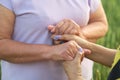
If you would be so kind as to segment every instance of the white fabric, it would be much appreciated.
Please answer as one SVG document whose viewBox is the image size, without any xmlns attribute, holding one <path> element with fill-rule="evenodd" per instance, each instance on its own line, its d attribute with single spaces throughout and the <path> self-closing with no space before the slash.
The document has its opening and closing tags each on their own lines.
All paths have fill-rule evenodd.
<svg viewBox="0 0 120 80">
<path fill-rule="evenodd" d="M 13 40 L 19 41 L 20 42 L 36 44 L 52 44 L 52 39 L 51 41 L 50 35 L 51 35 L 47 29 L 48 25 L 52 24 L 53 25 L 66 18 L 71 19 L 72 19 L 76 22 L 81 26 L 84 26 L 88 24 L 89 18 L 90 13 L 94 12 L 97 8 L 99 4 L 99 0 L 0 0 L 0 4 L 1 4 L 5 7 L 14 12 L 16 16 L 16 18 L 13 36 Z M 35 63 L 27 64 L 15 64 L 4 61 L 1 62 L 2 70 L 2 80 L 67 80 L 67 76 L 65 74 L 62 66 L 60 62 L 47 61 L 43 61 Z M 92 69 L 93 62 L 90 61 L 85 59 L 82 63 L 82 69 L 84 77 L 85 75 L 86 80 L 90 80 L 92 76 Z"/>
</svg>

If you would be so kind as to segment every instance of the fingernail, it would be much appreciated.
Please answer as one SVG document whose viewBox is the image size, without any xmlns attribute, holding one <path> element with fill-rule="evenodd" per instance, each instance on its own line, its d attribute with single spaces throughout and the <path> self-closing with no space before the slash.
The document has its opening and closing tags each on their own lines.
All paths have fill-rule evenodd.
<svg viewBox="0 0 120 80">
<path fill-rule="evenodd" d="M 83 49 L 81 48 L 79 48 L 80 55 L 81 54 L 83 53 Z"/>
<path fill-rule="evenodd" d="M 56 35 L 56 37 L 55 35 L 53 39 L 56 40 L 60 39 L 61 37 L 61 35 Z"/>
</svg>

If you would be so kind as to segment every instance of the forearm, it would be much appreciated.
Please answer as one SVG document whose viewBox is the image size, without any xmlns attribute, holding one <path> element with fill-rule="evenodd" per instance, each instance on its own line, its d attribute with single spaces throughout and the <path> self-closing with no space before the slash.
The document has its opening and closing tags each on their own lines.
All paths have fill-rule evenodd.
<svg viewBox="0 0 120 80">
<path fill-rule="evenodd" d="M 89 25 L 84 26 L 82 30 L 84 36 L 88 39 L 97 39 L 104 36 L 108 30 L 108 24 L 107 20 L 103 7 L 101 3 L 100 4 L 100 5 L 95 12 L 94 12 L 90 14 L 90 18 L 88 24 Z"/>
<path fill-rule="evenodd" d="M 103 46 L 98 45 L 94 43 L 89 42 L 86 40 L 74 35 L 63 35 L 58 39 L 61 40 L 73 40 L 77 42 L 79 46 L 82 46 L 80 47 L 85 48 L 91 50 L 91 54 L 90 55 L 86 55 L 86 57 L 99 63 L 103 64 L 107 66 L 111 66 L 114 60 L 115 54 L 116 54 L 116 50 L 103 47 Z"/>
<path fill-rule="evenodd" d="M 113 49 L 106 48 L 97 44 L 89 42 L 85 40 L 80 38 L 78 40 L 78 37 L 74 37 L 75 40 L 81 47 L 91 50 L 91 54 L 90 55 L 86 55 L 86 57 L 94 61 L 105 65 L 110 67 L 112 64 L 113 63 L 116 52 L 116 51 L 117 50 Z"/>
<path fill-rule="evenodd" d="M 9 62 L 16 63 L 22 63 L 31 62 L 43 60 L 47 60 L 49 55 L 50 46 L 48 45 L 43 45 L 37 44 L 39 45 L 35 44 L 29 44 L 18 42 L 12 40 L 4 39 L 5 40 L 0 40 L 0 59 L 5 60 Z"/>
<path fill-rule="evenodd" d="M 93 43 L 89 43 L 87 48 L 91 50 L 93 52 L 91 54 L 86 56 L 88 58 L 95 61 L 96 62 L 97 62 L 110 67 L 112 64 L 113 63 L 116 51 L 115 49 L 111 49 L 107 48 L 104 47 Z"/>
<path fill-rule="evenodd" d="M 106 33 L 108 29 L 107 24 L 104 23 L 100 21 L 96 22 L 98 21 L 90 23 L 88 25 L 82 28 L 83 35 L 85 36 L 87 40 L 93 40 L 91 39 L 95 40 L 96 38 L 96 40 L 101 37 L 103 37 Z"/>
</svg>

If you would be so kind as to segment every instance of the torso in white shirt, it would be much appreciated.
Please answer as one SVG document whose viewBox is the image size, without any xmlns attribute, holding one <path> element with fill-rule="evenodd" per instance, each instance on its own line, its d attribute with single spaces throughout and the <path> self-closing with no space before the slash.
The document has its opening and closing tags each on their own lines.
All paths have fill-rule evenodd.
<svg viewBox="0 0 120 80">
<path fill-rule="evenodd" d="M 15 15 L 16 15 L 16 19 L 14 28 L 13 39 L 14 40 L 26 43 L 39 44 L 52 44 L 52 41 L 50 37 L 51 33 L 49 32 L 47 28 L 49 24 L 54 25 L 58 23 L 58 22 L 64 19 L 71 19 L 81 26 L 85 26 L 87 25 L 89 20 L 89 16 L 91 12 L 90 4 L 88 1 L 90 0 L 11 0 L 11 3 L 10 3 L 12 7 L 10 8 L 7 5 L 7 1 L 9 2 L 9 0 L 5 0 L 1 0 L 0 3 L 13 11 L 14 11 Z M 67 77 L 60 62 L 48 61 L 42 61 L 34 63 L 24 64 L 15 64 L 4 61 L 1 62 L 2 70 L 2 80 L 67 80 Z M 92 62 L 88 60 L 84 60 L 82 64 L 83 73 L 87 80 L 88 80 L 92 77 L 92 73 L 91 71 L 93 62 L 92 64 Z M 97 1 L 98 0 L 96 0 L 96 4 L 97 4 L 98 4 Z M 97 7 L 99 5 L 97 5 L 95 6 Z"/>
</svg>

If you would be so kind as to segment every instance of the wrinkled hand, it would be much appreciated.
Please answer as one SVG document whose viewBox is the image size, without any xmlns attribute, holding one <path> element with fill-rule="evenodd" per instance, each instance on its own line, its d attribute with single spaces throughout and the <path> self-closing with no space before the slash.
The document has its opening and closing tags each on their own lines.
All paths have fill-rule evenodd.
<svg viewBox="0 0 120 80">
<path fill-rule="evenodd" d="M 58 45 L 53 46 L 51 52 L 50 50 L 51 54 L 50 52 L 50 58 L 53 60 L 73 60 L 76 54 L 79 50 L 80 47 L 78 45 L 75 41 L 68 41 L 68 42 Z"/>
<path fill-rule="evenodd" d="M 65 34 L 63 35 L 52 35 L 51 38 L 58 41 L 71 41 L 72 40 L 76 42 L 77 44 L 83 48 L 88 48 L 90 46 L 90 42 L 86 41 L 88 40 L 83 39 L 78 36 L 74 35 Z M 91 50 L 88 49 L 84 49 L 85 56 L 86 55 L 91 54 Z"/>
<path fill-rule="evenodd" d="M 81 74 L 81 66 L 80 65 L 82 56 L 84 55 L 80 54 L 81 52 L 77 52 L 76 57 L 71 61 L 64 61 L 63 64 L 64 69 L 69 79 L 70 80 L 83 80 L 83 78 Z M 82 52 L 82 53 L 83 53 L 84 52 Z"/>
<path fill-rule="evenodd" d="M 82 31 L 80 27 L 77 23 L 70 19 L 65 19 L 61 21 L 56 25 L 55 26 L 51 25 L 48 26 L 48 30 L 54 34 L 58 35 L 67 34 L 77 35 L 83 38 L 85 38 L 83 35 Z"/>
<path fill-rule="evenodd" d="M 48 26 L 48 30 L 54 34 L 58 35 L 65 34 L 69 34 L 76 35 L 84 39 L 86 39 L 82 32 L 81 28 L 80 27 L 77 23 L 72 20 L 68 19 L 65 19 L 61 21 L 55 26 L 51 25 Z M 56 44 L 60 44 L 60 41 L 57 41 L 53 40 L 53 43 Z"/>
</svg>

